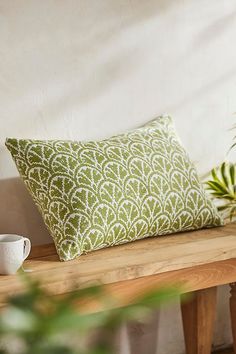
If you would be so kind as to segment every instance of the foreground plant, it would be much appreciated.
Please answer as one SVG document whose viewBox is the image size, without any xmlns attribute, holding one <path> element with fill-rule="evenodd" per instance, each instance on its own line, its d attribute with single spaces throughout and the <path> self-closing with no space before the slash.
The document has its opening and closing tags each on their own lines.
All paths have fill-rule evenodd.
<svg viewBox="0 0 236 354">
<path fill-rule="evenodd" d="M 219 167 L 212 169 L 211 174 L 211 179 L 206 182 L 207 188 L 214 199 L 220 200 L 222 202 L 217 206 L 218 210 L 224 212 L 225 216 L 229 218 L 231 222 L 236 213 L 236 165 L 232 163 L 228 162 L 223 162 Z"/>
<path fill-rule="evenodd" d="M 78 290 L 61 298 L 53 297 L 41 288 L 40 284 L 26 278 L 27 284 L 27 290 L 22 294 L 13 296 L 9 298 L 6 308 L 0 312 L 0 354 L 113 354 L 111 337 L 115 329 L 119 327 L 124 321 L 134 320 L 141 317 L 145 318 L 156 308 L 162 303 L 176 298 L 179 294 L 178 288 L 167 288 L 149 293 L 136 301 L 136 303 L 126 307 L 94 313 L 83 313 L 83 301 L 96 298 L 96 300 L 102 304 L 104 301 L 114 305 L 114 300 L 107 296 L 102 286 L 96 286 Z"/>
</svg>

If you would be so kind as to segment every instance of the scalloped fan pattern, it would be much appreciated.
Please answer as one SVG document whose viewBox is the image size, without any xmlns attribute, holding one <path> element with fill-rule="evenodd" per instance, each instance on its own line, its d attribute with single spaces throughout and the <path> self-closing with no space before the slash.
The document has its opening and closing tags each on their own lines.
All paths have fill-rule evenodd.
<svg viewBox="0 0 236 354">
<path fill-rule="evenodd" d="M 101 141 L 86 142 L 66 141 L 48 141 L 13 139 L 7 139 L 6 144 L 14 159 L 20 174 L 40 211 L 47 226 L 54 240 L 60 260 L 69 260 L 90 251 L 147 237 L 214 226 L 222 225 L 222 221 L 216 209 L 206 195 L 204 190 L 199 181 L 195 168 L 178 140 L 170 117 L 159 117 L 139 129 Z"/>
</svg>

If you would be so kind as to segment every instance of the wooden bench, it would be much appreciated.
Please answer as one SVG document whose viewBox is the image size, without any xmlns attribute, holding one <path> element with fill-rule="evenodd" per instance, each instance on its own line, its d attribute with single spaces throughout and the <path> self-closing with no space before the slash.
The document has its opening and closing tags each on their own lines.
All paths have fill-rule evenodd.
<svg viewBox="0 0 236 354">
<path fill-rule="evenodd" d="M 236 343 L 236 224 L 230 224 L 224 227 L 189 232 L 173 235 L 146 239 L 123 245 L 96 251 L 82 256 L 75 260 L 67 262 L 59 262 L 53 244 L 33 247 L 30 259 L 25 262 L 25 268 L 32 270 L 32 277 L 40 280 L 49 291 L 55 295 L 65 294 L 73 290 L 75 286 L 84 286 L 98 280 L 104 284 L 108 292 L 114 295 L 118 299 L 119 307 L 133 302 L 137 296 L 152 288 L 156 288 L 168 284 L 182 284 L 184 292 L 193 292 L 193 296 L 190 301 L 181 305 L 186 347 L 186 354 L 209 354 L 211 350 L 213 328 L 215 316 L 216 298 L 216 290 L 218 285 L 231 284 L 231 315 L 234 340 Z M 14 276 L 0 276 L 0 302 L 3 306 L 7 295 L 22 291 L 23 286 L 18 277 Z M 98 310 L 94 304 L 89 310 Z"/>
</svg>

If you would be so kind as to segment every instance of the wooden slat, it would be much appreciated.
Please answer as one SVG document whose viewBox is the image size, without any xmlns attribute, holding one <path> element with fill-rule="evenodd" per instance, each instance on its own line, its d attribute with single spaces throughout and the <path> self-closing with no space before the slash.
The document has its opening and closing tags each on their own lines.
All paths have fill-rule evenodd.
<svg viewBox="0 0 236 354">
<path fill-rule="evenodd" d="M 119 306 L 124 306 L 133 303 L 138 298 L 146 294 L 148 291 L 170 285 L 175 286 L 175 284 L 182 293 L 187 293 L 202 289 L 206 289 L 214 286 L 218 286 L 231 283 L 236 277 L 236 258 L 224 261 L 216 262 L 195 267 L 148 276 L 126 281 L 115 283 L 105 285 L 106 292 L 113 298 L 116 299 L 115 303 Z M 85 302 L 79 304 L 85 312 L 93 312 L 102 310 L 101 305 L 94 301 L 89 300 L 89 302 Z M 115 307 L 113 302 L 111 307 Z"/>
<path fill-rule="evenodd" d="M 185 269 L 163 273 L 145 277 L 138 278 L 131 281 L 126 281 L 107 285 L 107 287 L 116 297 L 119 293 L 119 302 L 121 299 L 125 302 L 128 297 L 131 300 L 136 298 L 138 296 L 142 296 L 149 289 L 165 286 L 169 284 L 174 284 L 181 285 L 183 293 L 191 292 L 197 290 L 230 283 L 236 278 L 236 259 L 231 259 L 221 262 L 214 262 L 210 264 L 207 264 L 196 267 L 192 267 Z"/>
<path fill-rule="evenodd" d="M 115 287 L 128 282 L 132 283 L 132 287 L 136 288 L 136 282 L 140 286 L 154 282 L 156 285 L 166 279 L 171 282 L 182 280 L 186 283 L 190 290 L 194 290 L 192 285 L 194 279 L 198 289 L 221 284 L 236 280 L 235 258 L 236 260 L 236 224 L 231 224 L 224 227 L 203 230 L 147 239 L 93 252 L 68 262 L 59 262 L 54 245 L 48 245 L 33 247 L 31 258 L 25 262 L 24 267 L 32 271 L 32 277 L 40 280 L 48 290 L 55 294 L 62 294 L 70 291 L 76 287 L 81 286 L 97 281 L 107 284 L 114 284 Z M 21 290 L 23 286 L 18 276 L 0 276 L 0 301 L 4 301 L 5 296 Z M 209 265 L 208 269 L 212 269 L 210 264 L 214 264 L 214 279 L 212 279 L 209 272 L 205 274 L 195 272 L 202 265 Z M 221 268 L 220 264 L 230 267 L 231 271 L 227 275 Z M 195 278 L 195 274 L 201 274 L 199 281 Z M 230 264 L 224 262 L 228 260 L 233 260 Z M 187 279 L 182 279 L 187 273 Z"/>
<path fill-rule="evenodd" d="M 119 248 L 99 251 L 89 254 L 71 262 L 62 262 L 56 261 L 50 256 L 30 260 L 25 263 L 25 268 L 31 270 L 33 276 L 37 276 L 45 282 L 49 276 L 49 282 L 63 281 L 70 280 L 80 281 L 80 283 L 93 282 L 97 280 L 106 284 L 115 282 L 128 280 L 136 278 L 190 267 L 236 257 L 236 235 L 230 236 L 219 237 L 212 239 L 200 240 L 193 243 L 177 244 L 174 243 L 165 248 L 153 248 L 146 247 L 145 241 L 142 248 L 123 247 Z M 15 277 L 10 276 L 0 281 L 0 291 L 15 282 Z"/>
<path fill-rule="evenodd" d="M 139 297 L 143 295 L 148 291 L 170 285 L 170 284 L 180 286 L 183 294 L 184 293 L 195 291 L 200 289 L 209 288 L 213 286 L 217 286 L 234 282 L 236 278 L 236 258 L 227 260 L 179 270 L 153 275 L 142 277 L 136 279 L 118 282 L 105 285 L 106 292 L 112 296 L 116 301 L 117 306 L 122 306 L 127 305 L 135 301 Z M 45 288 L 53 294 L 62 295 L 66 292 L 60 291 L 67 286 L 69 292 L 75 288 L 76 284 L 73 282 L 64 283 L 60 282 L 47 282 Z M 0 306 L 3 304 L 6 296 L 13 294 L 18 291 L 22 291 L 24 287 L 16 276 L 16 282 L 13 287 L 12 291 L 0 293 Z M 84 311 L 96 311 L 101 310 L 100 305 L 89 300 L 89 303 L 84 303 Z"/>
</svg>

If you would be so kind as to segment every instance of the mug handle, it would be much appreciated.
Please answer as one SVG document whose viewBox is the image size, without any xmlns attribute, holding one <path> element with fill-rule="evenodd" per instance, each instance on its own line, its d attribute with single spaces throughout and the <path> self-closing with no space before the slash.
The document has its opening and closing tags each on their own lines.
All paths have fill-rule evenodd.
<svg viewBox="0 0 236 354">
<path fill-rule="evenodd" d="M 23 254 L 24 260 L 29 256 L 31 248 L 31 243 L 29 239 L 24 237 L 24 252 Z"/>
</svg>

